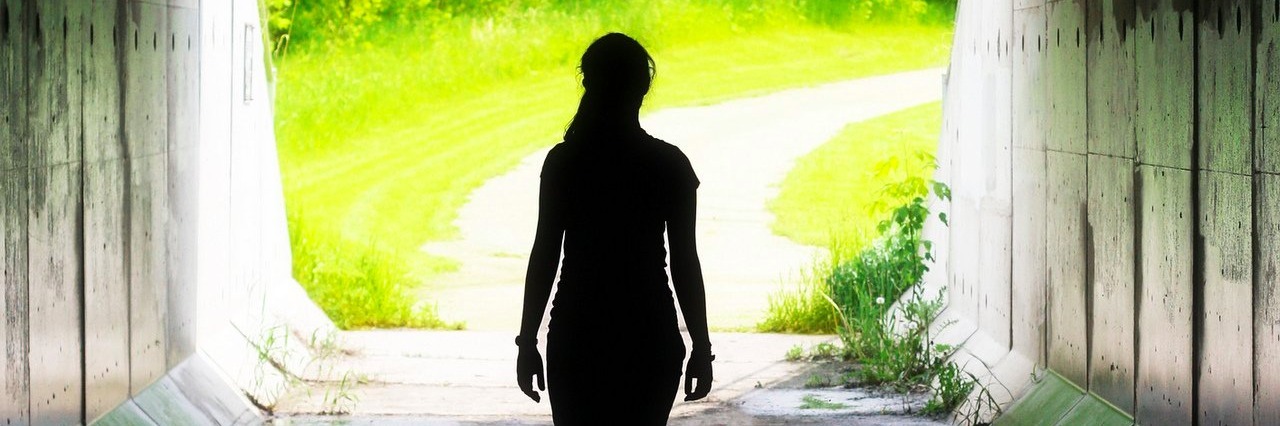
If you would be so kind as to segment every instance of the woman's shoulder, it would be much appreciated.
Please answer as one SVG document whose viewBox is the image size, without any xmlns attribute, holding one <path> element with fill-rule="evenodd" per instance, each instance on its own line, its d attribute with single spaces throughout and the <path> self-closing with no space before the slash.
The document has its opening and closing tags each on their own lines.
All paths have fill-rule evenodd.
<svg viewBox="0 0 1280 426">
<path fill-rule="evenodd" d="M 656 148 L 660 153 L 661 169 L 665 169 L 668 175 L 673 177 L 678 181 L 690 182 L 694 187 L 698 186 L 699 182 L 690 160 L 688 157 L 678 146 L 657 138 L 654 138 Z"/>
<path fill-rule="evenodd" d="M 688 162 L 688 159 L 684 152 L 676 145 L 655 137 L 651 137 L 653 144 L 656 148 L 657 151 L 665 156 L 670 157 L 669 159 L 684 162 Z"/>
<path fill-rule="evenodd" d="M 541 176 L 547 177 L 549 172 L 559 171 L 565 166 L 565 162 L 570 160 L 566 158 L 572 155 L 571 151 L 574 151 L 574 144 L 567 142 L 561 142 L 556 144 L 548 151 L 544 161 Z"/>
</svg>

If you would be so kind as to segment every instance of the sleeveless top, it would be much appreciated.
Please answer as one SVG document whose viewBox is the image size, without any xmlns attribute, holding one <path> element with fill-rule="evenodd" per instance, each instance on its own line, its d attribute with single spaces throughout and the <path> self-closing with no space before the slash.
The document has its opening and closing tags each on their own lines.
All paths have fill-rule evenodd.
<svg viewBox="0 0 1280 426">
<path fill-rule="evenodd" d="M 635 325 L 674 326 L 676 319 L 666 270 L 665 225 L 675 212 L 676 201 L 696 190 L 699 182 L 687 157 L 677 147 L 639 131 L 597 140 L 561 142 L 548 153 L 541 174 L 543 188 L 540 203 L 546 203 L 541 214 L 551 214 L 565 228 L 559 285 L 552 306 L 552 328 L 588 328 L 587 322 L 608 319 L 616 327 Z"/>
</svg>

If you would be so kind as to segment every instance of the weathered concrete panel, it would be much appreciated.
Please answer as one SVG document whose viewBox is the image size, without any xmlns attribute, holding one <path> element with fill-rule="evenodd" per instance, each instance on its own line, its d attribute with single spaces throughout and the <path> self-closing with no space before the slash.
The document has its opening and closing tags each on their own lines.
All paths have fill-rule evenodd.
<svg viewBox="0 0 1280 426">
<path fill-rule="evenodd" d="M 957 317 L 971 319 L 976 327 L 976 286 L 978 282 L 977 270 L 971 266 L 978 261 L 978 246 L 979 230 L 978 205 L 968 189 L 980 184 L 980 176 L 968 171 L 978 159 L 972 149 L 965 149 L 982 122 L 968 109 L 960 108 L 957 102 L 946 101 L 943 107 L 952 112 L 946 120 L 947 135 L 945 140 L 952 146 L 950 162 L 952 170 L 948 182 L 952 189 L 952 197 L 949 215 L 951 224 L 958 222 L 970 224 L 967 229 L 952 228 L 952 236 L 948 240 L 948 253 L 955 253 L 946 269 L 948 301 L 947 310 L 955 313 Z M 957 26 L 955 38 L 957 48 L 952 51 L 952 60 L 957 66 L 980 67 L 979 47 L 988 45 L 979 32 L 965 26 Z M 960 79 L 955 75 L 949 75 L 947 89 L 948 99 L 977 99 L 980 95 L 977 85 L 972 82 L 973 78 Z M 981 4 L 970 8 L 965 8 L 956 13 L 981 13 Z"/>
<path fill-rule="evenodd" d="M 127 158 L 128 196 L 125 200 L 128 231 L 130 316 L 130 394 L 135 395 L 166 372 L 167 289 L 165 224 L 168 216 L 166 168 L 167 128 L 167 52 L 160 43 L 163 36 L 168 34 L 167 6 L 136 2 L 127 4 L 124 55 L 125 154 Z"/>
<path fill-rule="evenodd" d="M 976 266 L 979 270 L 978 319 L 980 328 L 985 331 L 998 347 L 1007 350 L 1011 345 L 1012 299 L 1012 285 L 1011 280 L 1012 258 L 1011 254 L 1012 238 L 1011 209 L 999 209 L 985 205 L 980 214 L 981 226 L 979 262 Z M 998 359 L 984 359 L 985 362 L 994 362 Z"/>
<path fill-rule="evenodd" d="M 1280 424 L 1280 372 L 1280 337 L 1280 239 L 1275 238 L 1280 235 L 1280 176 L 1269 174 L 1256 174 L 1254 178 L 1257 203 L 1256 207 L 1255 251 L 1256 273 L 1254 281 L 1254 361 L 1254 384 L 1255 388 L 1254 423 L 1258 425 Z"/>
<path fill-rule="evenodd" d="M 162 154 L 135 158 L 129 162 L 128 214 L 130 320 L 130 392 L 134 395 L 166 372 L 166 323 L 167 305 L 165 229 L 167 218 L 167 195 L 165 173 L 166 157 Z"/>
<path fill-rule="evenodd" d="M 163 153 L 167 144 L 167 51 L 161 50 L 160 37 L 168 34 L 166 7 L 134 1 L 126 6 L 127 24 L 123 29 L 125 39 L 124 56 L 126 151 L 122 154 L 127 157 L 139 157 Z"/>
<path fill-rule="evenodd" d="M 1048 334 L 1047 349 L 1048 366 L 1080 386 L 1088 386 L 1088 351 L 1086 295 L 1086 257 L 1087 183 L 1086 179 L 1087 161 L 1085 155 L 1050 151 L 1046 155 L 1047 186 L 1046 231 L 1046 259 L 1053 259 L 1047 266 L 1048 318 Z"/>
<path fill-rule="evenodd" d="M 85 61 L 89 48 L 89 25 L 90 1 L 67 0 L 65 4 L 65 14 L 63 26 L 65 50 L 61 53 L 65 59 L 66 100 L 68 108 L 65 112 L 67 127 L 67 142 L 69 154 L 67 161 L 81 161 L 83 157 L 83 125 L 84 107 L 83 89 Z"/>
<path fill-rule="evenodd" d="M 202 2 L 201 7 L 201 35 L 199 42 L 203 60 L 200 76 L 201 129 L 199 145 L 200 169 L 200 202 L 202 206 L 198 235 L 203 247 L 198 253 L 199 287 L 198 334 L 208 341 L 219 335 L 233 338 L 235 334 L 217 312 L 229 312 L 231 308 L 227 296 L 230 292 L 230 233 L 226 225 L 230 223 L 230 180 L 225 177 L 230 169 L 230 150 L 231 108 L 225 107 L 232 104 L 232 52 L 229 32 L 223 23 L 231 21 L 231 2 Z"/>
<path fill-rule="evenodd" d="M 1251 177 L 1203 170 L 1200 174 L 1199 213 L 1203 279 L 1201 292 L 1203 311 L 1198 358 L 1199 365 L 1198 408 L 1197 419 L 1200 424 L 1250 424 L 1252 419 L 1253 383 L 1252 354 L 1252 297 L 1252 236 Z"/>
<path fill-rule="evenodd" d="M 71 424 L 80 422 L 82 415 L 81 320 L 81 274 L 79 206 L 80 171 L 78 163 L 63 163 L 45 167 L 30 168 L 29 207 L 29 282 L 30 350 L 29 360 L 32 424 Z"/>
<path fill-rule="evenodd" d="M 1046 219 L 1046 153 L 1042 150 L 1015 148 L 1013 154 L 1013 201 L 1015 208 L 1012 220 L 1012 349 L 1039 365 L 1044 365 L 1046 318 L 1045 308 L 1046 292 Z"/>
<path fill-rule="evenodd" d="M 68 23 L 66 19 L 67 4 L 66 0 L 51 0 L 30 3 L 36 16 L 31 22 L 35 25 L 26 58 L 28 65 L 27 89 L 21 94 L 28 97 L 28 123 L 30 134 L 28 163 L 31 167 L 65 163 L 79 160 L 79 142 L 73 143 L 69 137 L 69 109 L 67 88 L 67 46 L 65 38 Z"/>
<path fill-rule="evenodd" d="M 82 373 L 81 368 L 81 308 L 79 233 L 79 142 L 70 139 L 67 53 L 70 49 L 66 42 L 69 22 L 66 1 L 42 1 L 29 3 L 35 16 L 30 22 L 34 25 L 27 54 L 27 86 L 22 96 L 31 96 L 27 103 L 28 149 L 28 277 L 29 351 L 27 368 L 30 375 L 30 420 L 37 424 L 68 424 L 81 422 Z"/>
<path fill-rule="evenodd" d="M 1140 270 L 1136 284 L 1138 300 L 1137 363 L 1137 390 L 1135 418 L 1141 424 L 1192 424 L 1192 307 L 1193 223 L 1191 172 L 1187 170 L 1143 165 L 1139 167 L 1137 219 L 1140 235 L 1137 249 Z"/>
<path fill-rule="evenodd" d="M 27 96 L 22 96 L 26 83 L 26 49 L 28 42 L 28 13 L 23 3 L 15 0 L 0 0 L 0 28 L 8 29 L 0 32 L 0 93 L 5 99 L 0 105 L 0 176 L 0 223 L 0 302 L 4 310 L 4 317 L 0 324 L 0 336 L 5 340 L 0 354 L 0 422 L 8 424 L 25 424 L 29 422 L 29 377 L 27 367 L 29 336 L 28 297 L 27 222 L 28 218 L 27 193 L 25 119 L 27 112 Z"/>
<path fill-rule="evenodd" d="M 1047 99 L 1046 84 L 1046 74 L 1047 40 L 1045 7 L 1040 6 L 1017 10 L 1014 15 L 1015 41 L 1012 69 L 1012 146 L 1044 150 L 1046 146 Z"/>
<path fill-rule="evenodd" d="M 0 0 L 0 20 L 4 21 L 3 28 L 7 30 L 0 33 L 0 91 L 6 101 L 0 107 L 0 171 L 12 170 L 27 167 L 26 144 L 23 136 L 26 120 L 28 96 L 23 95 L 26 83 L 26 53 L 28 42 L 27 20 L 23 19 L 25 11 L 22 3 L 16 0 Z"/>
<path fill-rule="evenodd" d="M 1139 163 L 1186 169 L 1191 169 L 1194 116 L 1195 50 L 1193 0 L 1138 0 L 1137 26 L 1134 32 L 1136 59 L 1138 109 L 1136 117 L 1137 157 Z"/>
<path fill-rule="evenodd" d="M 1254 86 L 1255 102 L 1255 132 L 1254 147 L 1255 169 L 1275 174 L 1280 172 L 1280 11 L 1273 7 L 1258 7 L 1257 13 L 1254 48 L 1256 73 Z"/>
<path fill-rule="evenodd" d="M 92 421 L 110 411 L 128 397 L 129 373 L 128 286 L 127 258 L 123 254 L 128 253 L 126 219 L 127 170 L 121 158 L 124 149 L 120 126 L 121 109 L 118 43 L 115 39 L 117 5 L 116 1 L 98 0 L 92 3 L 89 41 L 84 51 L 83 91 L 84 167 L 83 173 L 85 294 L 85 352 L 95 355 L 85 358 L 85 419 Z"/>
<path fill-rule="evenodd" d="M 0 171 L 0 189 L 4 190 L 5 197 L 0 205 L 0 237 L 4 240 L 0 252 L 3 262 L 2 271 L 4 319 L 2 328 L 4 340 L 3 363 L 0 367 L 0 377 L 4 391 L 0 396 L 0 419 L 7 423 L 24 424 L 29 422 L 30 379 L 27 367 L 29 354 L 28 265 L 27 235 L 28 223 L 28 178 L 26 169 Z"/>
<path fill-rule="evenodd" d="M 84 82 L 82 86 L 84 103 L 83 114 L 84 138 L 84 161 L 91 162 L 120 159 L 126 152 L 120 132 L 121 104 L 121 81 L 120 52 L 118 44 L 122 41 L 117 20 L 118 2 L 110 0 L 93 0 L 91 12 L 89 46 L 84 51 L 85 60 L 83 74 Z"/>
<path fill-rule="evenodd" d="M 969 135 L 978 139 L 967 142 L 980 146 L 974 151 L 980 155 L 968 162 L 966 171 L 981 178 L 976 185 L 961 189 L 966 195 L 972 196 L 979 206 L 980 228 L 978 271 L 978 327 L 1003 351 L 1007 351 L 1011 344 L 1012 288 L 1011 278 L 1012 212 L 1012 100 L 1010 96 L 1012 84 L 1012 52 L 1014 48 L 1012 5 L 1011 0 L 984 1 L 988 8 L 981 16 L 991 50 L 980 56 L 984 59 L 981 93 L 982 110 L 989 112 L 975 117 L 981 124 L 977 133 Z M 996 358 L 983 360 L 989 363 L 997 362 Z"/>
<path fill-rule="evenodd" d="M 949 297 L 948 309 L 955 309 L 965 318 L 976 320 L 977 309 L 978 270 L 974 268 L 966 268 L 961 265 L 977 265 L 980 258 L 978 242 L 980 234 L 980 218 L 976 208 L 970 200 L 958 199 L 953 196 L 949 221 L 954 228 L 949 249 L 951 256 L 951 263 L 948 289 Z M 966 228 L 958 228 L 956 224 L 966 224 Z"/>
<path fill-rule="evenodd" d="M 1135 376 L 1134 361 L 1135 334 L 1134 291 L 1135 258 L 1134 251 L 1134 164 L 1132 160 L 1102 155 L 1090 154 L 1088 160 L 1088 224 L 1087 234 L 1090 263 L 1088 290 L 1091 296 L 1090 319 L 1090 367 L 1089 390 L 1098 394 L 1127 413 L 1133 413 Z"/>
<path fill-rule="evenodd" d="M 1034 363 L 1043 365 L 1045 361 L 1045 330 L 1046 324 L 1045 305 L 1046 184 L 1045 163 L 1047 103 L 1045 82 L 1046 78 L 1047 37 L 1045 9 L 1042 3 L 1015 11 L 1014 17 L 1016 48 L 1013 62 L 1012 107 L 1013 118 L 1012 193 L 1012 282 L 1011 297 L 1012 303 L 1011 348 Z"/>
<path fill-rule="evenodd" d="M 85 325 L 85 351 L 94 355 L 85 358 L 86 418 L 92 420 L 110 411 L 129 396 L 129 261 L 125 255 L 129 253 L 126 201 L 128 195 L 126 166 L 123 161 L 86 162 L 84 171 Z M 111 132 L 94 132 L 87 129 L 85 135 L 103 135 L 88 141 L 114 142 L 118 137 L 108 136 Z"/>
<path fill-rule="evenodd" d="M 1088 146 L 1089 152 L 1134 159 L 1135 153 L 1135 124 L 1134 117 L 1137 107 L 1135 57 L 1133 32 L 1135 8 L 1134 0 L 1097 0 L 1087 2 L 1087 88 Z"/>
<path fill-rule="evenodd" d="M 1046 10 L 1048 14 L 1045 73 L 1046 95 L 1049 118 L 1047 122 L 1046 145 L 1048 149 L 1083 154 L 1088 152 L 1086 129 L 1086 89 L 1085 10 L 1082 2 L 1060 1 L 1047 3 Z"/>
<path fill-rule="evenodd" d="M 167 169 L 168 219 L 166 228 L 167 248 L 167 329 L 167 365 L 171 369 L 194 352 L 196 341 L 196 276 L 198 192 L 189 188 L 198 188 L 198 121 L 187 117 L 199 117 L 198 56 L 199 48 L 194 42 L 199 33 L 199 18 L 197 10 L 171 6 L 168 11 L 169 26 L 167 72 L 167 130 Z"/>
<path fill-rule="evenodd" d="M 1244 174 L 1252 173 L 1252 64 L 1251 16 L 1250 3 L 1244 0 L 1223 0 L 1211 2 L 1201 2 L 1199 6 L 1198 45 L 1198 87 L 1197 106 L 1199 110 L 1198 133 L 1200 140 L 1199 167 L 1204 170 Z"/>
</svg>

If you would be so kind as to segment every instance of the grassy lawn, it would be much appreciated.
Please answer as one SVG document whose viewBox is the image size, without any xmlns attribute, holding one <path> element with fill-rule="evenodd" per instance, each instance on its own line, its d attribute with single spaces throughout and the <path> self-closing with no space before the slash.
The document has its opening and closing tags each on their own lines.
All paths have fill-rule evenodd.
<svg viewBox="0 0 1280 426">
<path fill-rule="evenodd" d="M 428 302 L 412 300 L 410 289 L 455 266 L 450 260 L 431 256 L 417 250 L 423 243 L 457 236 L 452 223 L 468 194 L 488 179 L 506 171 L 531 152 L 558 142 L 578 99 L 576 60 L 590 41 L 608 31 L 626 32 L 648 46 L 657 63 L 657 78 L 646 109 L 704 103 L 817 83 L 942 65 L 946 62 L 951 36 L 950 24 L 820 22 L 780 1 L 746 6 L 733 2 L 670 0 L 650 4 L 594 2 L 578 7 L 531 7 L 489 15 L 434 16 L 371 27 L 363 37 L 348 43 L 298 42 L 277 59 L 276 127 L 295 258 L 295 276 L 340 327 L 451 326 L 435 316 Z"/>
<path fill-rule="evenodd" d="M 782 183 L 778 196 L 768 205 L 776 218 L 773 227 L 774 232 L 801 243 L 825 247 L 835 243 L 857 252 L 867 242 L 877 236 L 876 226 L 888 208 L 895 207 L 906 200 L 886 198 L 881 191 L 887 183 L 899 182 L 908 177 L 932 178 L 932 161 L 941 129 L 941 102 L 933 102 L 863 122 L 850 124 L 833 139 L 800 159 Z"/>
</svg>

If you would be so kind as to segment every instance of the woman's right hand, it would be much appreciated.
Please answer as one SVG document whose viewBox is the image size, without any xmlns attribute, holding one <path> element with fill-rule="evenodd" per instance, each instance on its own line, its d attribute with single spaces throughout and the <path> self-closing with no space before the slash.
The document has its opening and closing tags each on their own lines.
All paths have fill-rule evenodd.
<svg viewBox="0 0 1280 426">
<path fill-rule="evenodd" d="M 535 402 L 540 402 L 540 394 L 532 388 L 532 382 L 535 375 L 539 390 L 546 391 L 543 363 L 541 355 L 535 346 L 531 345 L 520 345 L 517 363 L 517 379 L 520 389 Z"/>
<path fill-rule="evenodd" d="M 685 375 L 685 401 L 692 401 L 701 399 L 707 396 L 710 391 L 713 378 L 713 374 L 712 361 L 716 358 L 709 350 L 705 351 L 694 350 L 690 356 L 686 366 Z"/>
</svg>

